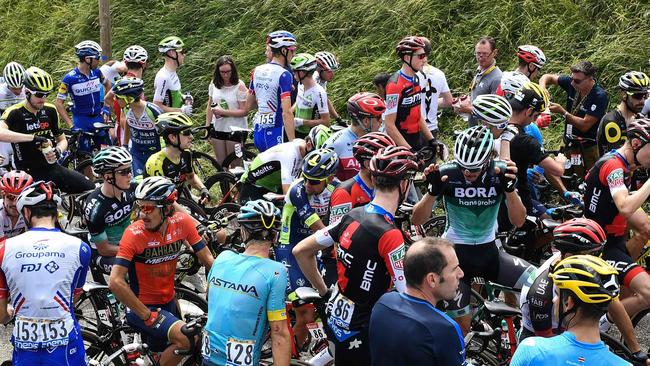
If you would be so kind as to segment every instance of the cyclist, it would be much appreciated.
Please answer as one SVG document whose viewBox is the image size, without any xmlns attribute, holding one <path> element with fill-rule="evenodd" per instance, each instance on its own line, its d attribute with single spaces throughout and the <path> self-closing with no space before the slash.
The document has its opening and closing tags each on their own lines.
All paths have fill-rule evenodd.
<svg viewBox="0 0 650 366">
<path fill-rule="evenodd" d="M 547 59 L 543 51 L 539 47 L 532 45 L 520 45 L 517 50 L 517 56 L 519 60 L 518 66 L 516 70 L 517 71 L 523 74 L 532 81 L 539 75 L 541 70 L 546 63 Z"/>
<path fill-rule="evenodd" d="M 130 153 L 133 157 L 133 169 L 135 177 L 144 173 L 145 165 L 150 156 L 161 150 L 160 137 L 155 128 L 155 123 L 159 115 L 163 113 L 161 109 L 153 103 L 144 101 L 142 97 L 144 88 L 144 82 L 137 78 L 126 77 L 117 81 L 113 86 L 112 91 L 116 97 L 120 111 L 124 108 L 129 107 L 125 114 L 124 135 L 124 140 L 128 145 Z"/>
<path fill-rule="evenodd" d="M 351 124 L 349 127 L 335 133 L 325 142 L 325 146 L 334 150 L 339 157 L 340 161 L 336 177 L 341 181 L 345 181 L 357 175 L 361 167 L 359 163 L 355 158 L 353 154 L 353 145 L 358 138 L 368 133 L 377 131 L 381 125 L 381 117 L 386 109 L 384 101 L 377 95 L 373 93 L 361 92 L 352 96 L 347 102 L 347 109 Z"/>
<path fill-rule="evenodd" d="M 319 85 L 323 87 L 326 92 L 327 89 L 327 83 L 333 80 L 335 73 L 340 67 L 340 65 L 336 57 L 333 53 L 326 51 L 319 51 L 314 55 L 317 61 L 317 73 L 314 74 L 314 79 Z M 329 113 L 334 120 L 340 123 L 341 119 L 334 106 L 331 100 L 327 101 Z"/>
<path fill-rule="evenodd" d="M 627 139 L 622 147 L 607 154 L 600 159 L 589 172 L 585 180 L 586 185 L 584 197 L 585 216 L 599 223 L 608 235 L 602 257 L 618 271 L 619 283 L 631 289 L 637 295 L 622 299 L 628 314 L 634 314 L 647 307 L 650 302 L 650 275 L 631 258 L 630 253 L 638 253 L 641 248 L 632 246 L 632 240 L 626 247 L 626 240 L 629 226 L 642 236 L 650 237 L 650 222 L 641 205 L 650 197 L 650 180 L 648 180 L 633 194 L 629 193 L 631 182 L 630 176 L 635 169 L 650 167 L 650 119 L 637 118 L 627 126 Z M 639 240 L 636 245 L 642 245 L 646 243 Z"/>
<path fill-rule="evenodd" d="M 104 119 L 102 114 L 107 115 L 109 111 L 103 108 L 104 95 L 111 89 L 111 82 L 106 79 L 98 68 L 102 52 L 101 46 L 93 41 L 86 40 L 75 45 L 75 53 L 79 59 L 78 65 L 64 76 L 59 88 L 55 104 L 57 112 L 68 126 L 77 128 L 87 132 L 95 133 L 94 123 L 103 123 Z M 91 153 L 93 143 L 97 146 L 110 145 L 110 138 L 106 131 L 99 131 L 90 139 L 80 136 L 79 143 L 79 150 Z M 73 105 L 71 110 L 72 118 L 68 115 L 65 106 L 65 102 L 68 96 L 72 99 Z"/>
<path fill-rule="evenodd" d="M 331 183 L 339 161 L 335 152 L 331 149 L 324 148 L 314 150 L 307 154 L 303 160 L 301 178 L 292 183 L 286 196 L 282 216 L 282 228 L 279 240 L 279 244 L 275 249 L 275 259 L 283 263 L 287 270 L 289 279 L 288 290 L 293 291 L 302 286 L 310 286 L 291 252 L 296 244 L 316 231 L 324 228 L 328 222 L 330 200 L 334 187 Z M 314 322 L 314 315 L 310 307 L 302 306 L 294 308 L 296 315 L 296 322 L 294 328 L 298 348 L 302 348 L 308 336 L 307 323 Z M 326 267 L 325 271 L 331 285 L 336 282 L 336 267 L 335 262 L 333 266 Z M 323 263 L 319 261 L 322 267 Z"/>
<path fill-rule="evenodd" d="M 444 239 L 427 237 L 410 245 L 403 262 L 406 288 L 403 294 L 394 291 L 383 295 L 373 307 L 369 328 L 372 365 L 378 366 L 385 365 L 441 365 L 458 366 L 465 365 L 465 345 L 459 326 L 443 312 L 435 308 L 440 300 L 452 300 L 457 291 L 460 280 L 463 276 L 452 243 Z"/>
<path fill-rule="evenodd" d="M 501 159 L 510 159 L 510 141 L 519 131 L 509 126 L 508 122 L 512 115 L 512 109 L 510 103 L 503 97 L 493 94 L 484 94 L 476 97 L 472 102 L 472 115 L 475 121 L 483 125 L 489 129 L 494 138 L 494 150 Z"/>
<path fill-rule="evenodd" d="M 24 84 L 24 79 L 23 75 L 25 70 L 22 65 L 12 61 L 7 64 L 3 69 L 4 83 L 0 84 L 0 114 L 4 112 L 7 108 L 20 102 L 25 99 Z M 6 142 L 0 142 L 0 164 L 2 167 L 0 170 L 5 171 L 11 166 L 13 154 L 11 144 Z"/>
<path fill-rule="evenodd" d="M 0 237 L 5 237 L 10 238 L 22 233 L 26 230 L 26 226 L 24 218 L 17 209 L 16 204 L 18 198 L 21 192 L 33 182 L 33 178 L 24 171 L 16 170 L 5 173 L 0 180 L 0 189 L 3 195 L 2 204 L 0 208 L 0 221 L 2 225 L 2 233 L 0 233 Z"/>
<path fill-rule="evenodd" d="M 524 340 L 517 349 L 510 363 L 513 366 L 540 365 L 581 364 L 598 366 L 603 365 L 631 365 L 609 351 L 600 339 L 598 320 L 607 310 L 608 305 L 619 296 L 619 285 L 617 279 L 617 271 L 601 259 L 590 255 L 577 255 L 562 260 L 555 266 L 549 275 L 555 285 L 559 289 L 560 321 L 567 330 L 559 336 L 550 338 L 535 337 Z"/>
<path fill-rule="evenodd" d="M 172 35 L 161 40 L 158 45 L 158 49 L 164 60 L 164 65 L 156 74 L 154 82 L 154 92 L 153 101 L 163 112 L 181 112 L 191 117 L 193 111 L 192 104 L 193 98 L 188 98 L 182 94 L 180 81 L 176 71 L 185 62 L 184 42 L 178 37 Z"/>
<path fill-rule="evenodd" d="M 375 183 L 375 195 L 372 201 L 363 207 L 357 207 L 344 216 L 339 222 L 321 230 L 300 242 L 294 249 L 293 253 L 305 276 L 324 298 L 329 292 L 316 266 L 315 255 L 319 251 L 332 246 L 337 242 L 338 284 L 329 298 L 331 303 L 328 324 L 334 334 L 336 365 L 371 365 L 368 328 L 372 308 L 379 298 L 393 286 L 400 292 L 404 291 L 403 259 L 406 250 L 400 230 L 395 227 L 393 216 L 407 192 L 411 178 L 418 170 L 417 157 L 404 146 L 390 146 L 379 151 L 370 163 L 370 170 Z"/>
<path fill-rule="evenodd" d="M 386 85 L 386 109 L 384 119 L 385 129 L 389 136 L 400 146 L 404 146 L 415 151 L 419 150 L 424 146 L 423 141 L 435 141 L 421 113 L 421 88 L 417 74 L 425 64 L 427 55 L 424 50 L 425 45 L 420 37 L 410 36 L 404 38 L 397 44 L 396 53 L 402 62 L 401 69 L 393 74 Z"/>
<path fill-rule="evenodd" d="M 144 341 L 156 352 L 162 351 L 159 362 L 162 366 L 177 365 L 183 357 L 174 354 L 174 349 L 189 349 L 189 340 L 181 331 L 181 327 L 184 323 L 180 318 L 174 290 L 174 277 L 177 260 L 186 245 L 190 246 L 208 272 L 214 260 L 209 249 L 199 235 L 190 216 L 174 210 L 173 205 L 177 194 L 175 186 L 169 179 L 162 177 L 147 177 L 139 184 L 135 191 L 136 204 L 140 219 L 129 225 L 121 238 L 118 251 L 110 276 L 109 287 L 119 301 L 128 307 L 126 318 L 130 326 L 143 333 Z M 124 280 L 128 272 L 129 284 Z"/>
<path fill-rule="evenodd" d="M 295 136 L 303 139 L 309 132 L 311 128 L 317 125 L 322 125 L 329 126 L 330 117 L 328 107 L 328 99 L 327 94 L 324 88 L 314 80 L 313 76 L 317 66 L 316 58 L 310 54 L 306 53 L 301 53 L 293 56 L 290 65 L 295 77 L 299 82 L 296 101 L 292 108 L 294 114 Z"/>
<path fill-rule="evenodd" d="M 274 365 L 288 365 L 291 357 L 291 342 L 286 319 L 285 293 L 287 281 L 286 271 L 282 264 L 269 259 L 270 248 L 276 243 L 280 227 L 280 211 L 272 203 L 262 200 L 248 201 L 242 208 L 238 216 L 238 222 L 241 226 L 242 239 L 246 248 L 242 255 L 225 249 L 216 259 L 208 275 L 208 321 L 205 327 L 206 336 L 203 347 L 204 365 L 211 366 L 231 364 L 244 365 L 255 365 L 259 364 L 264 335 L 270 325 L 273 359 Z M 232 316 L 233 308 L 237 308 L 237 317 Z"/>
<path fill-rule="evenodd" d="M 104 77 L 108 80 L 111 86 L 126 73 L 127 69 L 126 65 L 124 62 L 117 60 L 110 60 L 105 63 L 99 68 Z"/>
<path fill-rule="evenodd" d="M 599 123 L 597 135 L 598 148 L 601 156 L 614 149 L 620 148 L 626 140 L 626 130 L 627 126 L 642 110 L 650 90 L 650 79 L 645 73 L 636 71 L 630 71 L 620 77 L 618 85 L 620 92 L 621 100 L 616 109 L 605 114 Z"/>
<path fill-rule="evenodd" d="M 570 171 L 582 178 L 598 159 L 598 150 L 596 142 L 598 123 L 605 114 L 608 103 L 607 93 L 604 89 L 595 79 L 596 68 L 590 61 L 581 61 L 570 67 L 571 75 L 546 74 L 541 77 L 539 83 L 541 87 L 545 88 L 549 85 L 558 85 L 567 92 L 566 109 L 559 104 L 551 103 L 549 107 L 551 112 L 562 115 L 565 120 L 565 126 L 563 140 L 572 165 Z"/>
<path fill-rule="evenodd" d="M 600 255 L 606 240 L 606 235 L 602 228 L 593 220 L 581 218 L 577 218 L 562 223 L 553 230 L 553 245 L 558 251 L 533 272 L 522 288 L 520 300 L 520 306 L 522 313 L 522 329 L 520 340 L 533 336 L 549 337 L 561 333 L 562 329 L 558 321 L 558 303 L 553 302 L 553 297 L 557 292 L 549 275 L 552 268 L 561 260 L 574 255 L 581 254 Z M 641 349 L 634 334 L 634 330 L 629 317 L 620 301 L 616 300 L 610 303 L 606 316 L 610 316 L 616 321 L 618 328 L 622 333 L 626 343 L 633 352 L 635 357 L 644 362 L 647 356 Z"/>
<path fill-rule="evenodd" d="M 512 161 L 492 160 L 493 136 L 486 127 L 479 125 L 463 131 L 456 139 L 454 149 L 455 160 L 439 167 L 435 164 L 426 169 L 428 185 L 427 192 L 414 208 L 411 223 L 418 225 L 431 215 L 433 205 L 437 199 L 444 198 L 447 225 L 442 237 L 453 242 L 462 269 L 465 275 L 454 300 L 445 303 L 447 312 L 458 322 L 464 335 L 470 330 L 470 289 L 471 281 L 475 276 L 510 287 L 519 288 L 535 267 L 520 259 L 499 250 L 495 242 L 498 214 L 502 201 L 506 203 L 508 220 L 516 227 L 522 226 L 526 215 L 525 208 L 515 189 L 517 168 Z"/>
<path fill-rule="evenodd" d="M 67 141 L 64 134 L 59 130 L 59 116 L 54 105 L 45 100 L 54 87 L 51 76 L 40 68 L 30 67 L 25 71 L 24 78 L 26 96 L 25 101 L 11 107 L 5 111 L 0 122 L 0 127 L 23 134 L 32 134 L 31 140 L 40 142 L 42 148 L 50 148 L 55 141 L 55 146 L 47 152 L 47 157 L 35 143 L 27 139 L 13 139 L 14 161 L 17 169 L 26 171 L 36 180 L 42 180 L 53 181 L 58 188 L 67 193 L 80 193 L 94 188 L 94 184 L 79 173 L 56 164 L 48 164 L 47 158 L 53 160 L 67 150 Z"/>
<path fill-rule="evenodd" d="M 448 86 L 445 74 L 439 69 L 429 64 L 428 57 L 418 75 L 420 83 L 420 87 L 423 94 L 423 99 L 421 103 L 421 113 L 424 118 L 426 123 L 434 138 L 437 138 L 438 132 L 438 107 L 442 108 L 451 107 L 453 103 L 453 97 Z M 424 50 L 427 56 L 432 52 L 432 46 L 430 40 L 425 37 L 420 37 L 424 43 Z"/>
<path fill-rule="evenodd" d="M 263 199 L 263 195 L 270 192 L 286 195 L 292 182 L 297 178 L 304 156 L 313 150 L 322 147 L 331 134 L 331 130 L 325 126 L 320 125 L 313 128 L 305 140 L 299 139 L 281 144 L 261 153 L 253 160 L 241 177 L 240 201 L 241 205 L 250 200 Z"/>
<path fill-rule="evenodd" d="M 15 315 L 15 324 L 11 340 L 14 346 L 13 365 L 86 365 L 84 345 L 79 324 L 73 308 L 74 298 L 82 292 L 90 260 L 90 247 L 78 238 L 65 234 L 56 228 L 57 206 L 62 202 L 59 194 L 51 182 L 38 181 L 23 190 L 18 198 L 16 206 L 30 229 L 24 233 L 0 243 L 0 322 L 5 323 Z"/>
<path fill-rule="evenodd" d="M 353 149 L 354 158 L 359 164 L 361 169 L 356 176 L 341 183 L 333 192 L 330 201 L 330 212 L 329 223 L 333 224 L 337 222 L 352 209 L 366 204 L 371 201 L 374 196 L 374 184 L 372 180 L 369 168 L 369 162 L 380 150 L 389 146 L 395 146 L 395 142 L 388 135 L 378 132 L 371 132 L 362 136 L 354 142 Z"/>
<path fill-rule="evenodd" d="M 183 188 L 186 182 L 192 187 L 200 191 L 200 198 L 199 203 L 202 204 L 209 200 L 209 192 L 198 175 L 194 173 L 193 167 L 191 147 L 193 139 L 192 132 L 193 122 L 191 118 L 182 112 L 170 112 L 161 114 L 157 117 L 155 127 L 158 134 L 163 137 L 166 147 L 150 156 L 146 162 L 144 176 L 163 176 L 169 178 L 179 188 Z"/>
<path fill-rule="evenodd" d="M 276 31 L 269 34 L 267 38 L 267 44 L 272 53 L 272 58 L 268 63 L 255 67 L 252 73 L 246 104 L 246 110 L 250 111 L 257 108 L 253 121 L 254 126 L 253 141 L 260 153 L 283 142 L 292 141 L 295 137 L 294 133 L 295 129 L 294 119 L 291 109 L 291 95 L 293 80 L 292 73 L 287 69 L 296 50 L 297 42 L 294 35 L 286 31 Z"/>
<path fill-rule="evenodd" d="M 124 147 L 117 147 L 113 146 L 100 151 L 93 159 L 93 172 L 103 178 L 103 184 L 88 195 L 83 206 L 84 218 L 88 228 L 90 243 L 93 250 L 93 259 L 104 273 L 110 273 L 115 257 L 118 252 L 118 244 L 126 228 L 131 222 L 131 216 L 132 206 L 135 199 L 130 183 L 132 176 L 132 157 Z"/>
</svg>

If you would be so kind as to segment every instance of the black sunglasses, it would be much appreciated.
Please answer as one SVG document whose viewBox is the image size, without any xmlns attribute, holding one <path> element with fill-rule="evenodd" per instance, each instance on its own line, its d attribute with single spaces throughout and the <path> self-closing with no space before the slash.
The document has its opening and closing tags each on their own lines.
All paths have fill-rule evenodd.
<svg viewBox="0 0 650 366">
<path fill-rule="evenodd" d="M 645 99 L 647 99 L 649 94 L 647 93 L 634 93 L 629 95 L 634 99 L 640 100 Z"/>
<path fill-rule="evenodd" d="M 131 174 L 132 174 L 132 168 L 126 168 L 119 170 L 115 170 L 116 173 L 123 176 L 127 176 Z"/>
</svg>

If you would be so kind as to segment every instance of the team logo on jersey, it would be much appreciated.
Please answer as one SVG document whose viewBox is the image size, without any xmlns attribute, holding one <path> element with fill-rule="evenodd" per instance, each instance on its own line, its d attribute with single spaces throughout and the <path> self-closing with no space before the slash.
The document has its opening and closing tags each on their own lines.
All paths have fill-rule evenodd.
<svg viewBox="0 0 650 366">
<path fill-rule="evenodd" d="M 398 94 L 391 94 L 386 96 L 386 110 L 393 110 L 397 108 L 398 104 Z"/>
<path fill-rule="evenodd" d="M 403 268 L 403 261 L 405 254 L 406 250 L 404 245 L 400 245 L 400 246 L 389 253 L 389 256 L 391 264 L 394 268 L 402 270 Z"/>
<path fill-rule="evenodd" d="M 56 271 L 60 268 L 58 264 L 56 262 L 52 261 L 50 261 L 50 262 L 46 264 L 44 268 L 50 273 L 54 273 Z"/>
<path fill-rule="evenodd" d="M 37 250 L 43 250 L 47 248 L 48 246 L 47 242 L 44 240 L 40 241 L 37 241 L 33 246 L 34 249 Z"/>
<path fill-rule="evenodd" d="M 334 206 L 331 208 L 330 217 L 330 222 L 333 223 L 340 221 L 340 220 L 345 214 L 351 210 L 352 204 L 350 203 L 347 203 L 343 204 Z"/>
</svg>

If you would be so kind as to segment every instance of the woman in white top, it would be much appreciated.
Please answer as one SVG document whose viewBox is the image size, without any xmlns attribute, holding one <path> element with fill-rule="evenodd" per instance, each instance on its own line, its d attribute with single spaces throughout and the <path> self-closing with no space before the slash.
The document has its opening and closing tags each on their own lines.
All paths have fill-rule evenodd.
<svg viewBox="0 0 650 366">
<path fill-rule="evenodd" d="M 237 69 L 231 56 L 225 55 L 218 58 L 216 64 L 212 82 L 209 86 L 209 97 L 207 105 L 206 120 L 206 126 L 212 125 L 215 131 L 210 136 L 210 142 L 213 147 L 217 161 L 221 164 L 228 155 L 235 151 L 235 144 L 240 141 L 239 136 L 232 136 L 230 127 L 234 126 L 242 128 L 247 128 L 247 112 L 245 109 L 245 103 L 248 90 L 243 81 L 239 80 Z M 234 162 L 239 165 L 239 160 Z"/>
</svg>

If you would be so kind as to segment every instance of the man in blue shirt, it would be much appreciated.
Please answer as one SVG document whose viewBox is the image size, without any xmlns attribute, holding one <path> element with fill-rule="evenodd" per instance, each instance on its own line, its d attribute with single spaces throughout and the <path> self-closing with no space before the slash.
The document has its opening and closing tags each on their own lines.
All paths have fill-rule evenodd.
<svg viewBox="0 0 650 366">
<path fill-rule="evenodd" d="M 460 328 L 456 322 L 434 306 L 441 300 L 449 300 L 453 299 L 463 274 L 454 250 L 453 244 L 445 239 L 428 237 L 413 244 L 407 252 L 404 261 L 404 273 L 406 281 L 406 289 L 404 295 L 394 291 L 384 294 L 374 306 L 371 315 L 369 332 L 372 366 L 387 365 L 393 366 L 402 365 L 443 365 L 448 366 L 465 365 L 465 346 Z"/>
</svg>

